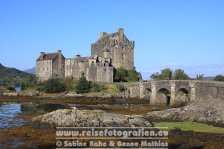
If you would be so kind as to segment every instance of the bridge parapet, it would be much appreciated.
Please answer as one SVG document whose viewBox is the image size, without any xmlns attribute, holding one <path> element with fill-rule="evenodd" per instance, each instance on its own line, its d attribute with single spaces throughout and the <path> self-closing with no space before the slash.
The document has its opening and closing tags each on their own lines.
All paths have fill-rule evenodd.
<svg viewBox="0 0 224 149">
<path fill-rule="evenodd" d="M 134 83 L 130 84 L 126 84 L 125 87 L 128 93 L 128 97 L 142 98 L 146 98 L 150 100 L 150 104 L 159 104 L 163 102 L 167 104 L 169 104 L 173 105 L 179 102 L 184 102 L 197 99 L 218 98 L 224 99 L 224 82 L 208 81 L 183 80 L 165 80 L 161 81 L 151 81 Z"/>
</svg>

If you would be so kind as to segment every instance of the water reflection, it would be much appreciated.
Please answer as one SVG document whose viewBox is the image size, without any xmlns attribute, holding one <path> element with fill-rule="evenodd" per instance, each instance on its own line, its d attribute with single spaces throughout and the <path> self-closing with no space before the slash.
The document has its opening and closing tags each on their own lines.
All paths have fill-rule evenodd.
<svg viewBox="0 0 224 149">
<path fill-rule="evenodd" d="M 58 109 L 62 109 L 71 108 L 67 105 L 57 104 L 46 103 L 46 104 L 28 103 L 26 104 L 22 104 L 21 107 L 21 111 L 24 113 L 43 113 L 50 112 L 54 111 Z"/>
<path fill-rule="evenodd" d="M 0 104 L 0 128 L 10 128 L 18 126 L 22 126 L 26 121 L 20 118 L 16 118 L 17 114 L 21 113 L 21 104 Z"/>
</svg>

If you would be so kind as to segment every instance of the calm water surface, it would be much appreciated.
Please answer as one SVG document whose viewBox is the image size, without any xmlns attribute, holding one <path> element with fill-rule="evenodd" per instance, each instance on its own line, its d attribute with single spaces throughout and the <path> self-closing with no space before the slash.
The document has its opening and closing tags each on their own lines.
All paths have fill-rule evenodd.
<svg viewBox="0 0 224 149">
<path fill-rule="evenodd" d="M 24 125 L 26 122 L 26 121 L 20 118 L 16 118 L 17 115 L 21 113 L 21 104 L 0 104 L 0 128 L 10 128 Z"/>
</svg>

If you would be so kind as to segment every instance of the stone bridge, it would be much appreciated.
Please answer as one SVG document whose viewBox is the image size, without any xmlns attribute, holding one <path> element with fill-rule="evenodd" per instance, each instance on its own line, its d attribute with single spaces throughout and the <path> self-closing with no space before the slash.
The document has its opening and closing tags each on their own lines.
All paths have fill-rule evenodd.
<svg viewBox="0 0 224 149">
<path fill-rule="evenodd" d="M 152 104 L 173 105 L 185 103 L 191 100 L 205 99 L 218 98 L 224 99 L 224 82 L 208 81 L 183 80 L 166 80 L 162 81 L 151 81 L 134 83 L 128 84 L 124 84 L 124 86 L 126 90 L 126 96 L 133 98 L 135 98 L 148 99 L 151 105 Z"/>
</svg>

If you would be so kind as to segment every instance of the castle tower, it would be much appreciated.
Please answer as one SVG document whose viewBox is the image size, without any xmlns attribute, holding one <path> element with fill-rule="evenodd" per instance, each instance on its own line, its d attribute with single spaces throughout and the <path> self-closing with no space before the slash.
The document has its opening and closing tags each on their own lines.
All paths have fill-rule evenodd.
<svg viewBox="0 0 224 149">
<path fill-rule="evenodd" d="M 117 32 L 109 34 L 108 34 L 104 32 L 100 34 L 100 38 L 94 43 L 91 46 L 91 55 L 94 56 L 96 55 L 101 57 L 105 57 L 105 56 L 111 59 L 112 65 L 115 69 L 116 68 L 122 67 L 128 70 L 130 70 L 134 68 L 134 41 L 129 41 L 127 37 L 126 37 L 124 33 L 124 29 L 120 28 L 119 28 Z M 109 50 L 105 53 L 105 49 Z"/>
</svg>

